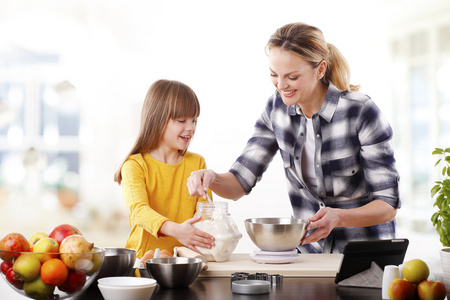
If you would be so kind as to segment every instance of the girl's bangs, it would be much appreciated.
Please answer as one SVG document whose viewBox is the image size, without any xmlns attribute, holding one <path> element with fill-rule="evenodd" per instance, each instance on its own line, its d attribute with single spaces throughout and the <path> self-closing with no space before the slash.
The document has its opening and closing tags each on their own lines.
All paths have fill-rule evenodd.
<svg viewBox="0 0 450 300">
<path fill-rule="evenodd" d="M 199 116 L 200 112 L 200 106 L 197 97 L 194 95 L 182 95 L 185 97 L 176 97 L 179 99 L 172 108 L 171 116 L 169 116 L 173 119 L 187 117 L 197 118 Z"/>
</svg>

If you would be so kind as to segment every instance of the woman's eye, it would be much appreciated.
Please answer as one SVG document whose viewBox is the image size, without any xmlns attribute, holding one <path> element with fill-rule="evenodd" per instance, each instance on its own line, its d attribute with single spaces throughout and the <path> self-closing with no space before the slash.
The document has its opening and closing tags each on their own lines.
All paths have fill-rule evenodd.
<svg viewBox="0 0 450 300">
<path fill-rule="evenodd" d="M 270 76 L 273 77 L 277 77 L 277 75 L 272 73 L 270 73 Z"/>
<path fill-rule="evenodd" d="M 289 80 L 296 80 L 300 77 L 297 76 L 295 77 L 289 77 Z"/>
<path fill-rule="evenodd" d="M 178 122 L 183 123 L 186 121 L 183 119 L 178 119 Z"/>
</svg>

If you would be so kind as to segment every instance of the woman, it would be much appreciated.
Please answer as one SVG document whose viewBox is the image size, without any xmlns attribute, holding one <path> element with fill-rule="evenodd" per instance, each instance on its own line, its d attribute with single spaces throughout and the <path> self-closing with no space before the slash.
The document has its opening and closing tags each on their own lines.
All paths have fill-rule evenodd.
<svg viewBox="0 0 450 300">
<path fill-rule="evenodd" d="M 358 92 L 358 87 L 349 84 L 350 73 L 348 64 L 337 48 L 326 42 L 322 33 L 318 28 L 301 23 L 284 25 L 272 35 L 266 47 L 268 53 L 270 75 L 276 90 L 274 95 L 270 97 L 262 114 L 256 123 L 254 132 L 243 152 L 227 173 L 219 174 L 211 170 L 200 170 L 192 173 L 187 182 L 190 194 L 194 196 L 205 196 L 205 192 L 209 187 L 219 196 L 235 200 L 250 192 L 259 180 L 278 150 L 282 156 L 294 217 L 310 220 L 309 235 L 302 240 L 298 248 L 300 252 L 319 253 L 341 253 L 348 240 L 359 240 L 393 238 L 395 234 L 395 212 L 400 206 L 398 183 L 399 177 L 394 165 L 395 161 L 391 141 L 393 131 L 371 98 Z"/>
</svg>

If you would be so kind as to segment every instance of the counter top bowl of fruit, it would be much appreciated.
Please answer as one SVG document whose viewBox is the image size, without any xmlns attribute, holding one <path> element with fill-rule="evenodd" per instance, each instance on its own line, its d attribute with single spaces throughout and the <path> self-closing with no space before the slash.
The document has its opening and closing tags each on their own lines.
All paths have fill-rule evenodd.
<svg viewBox="0 0 450 300">
<path fill-rule="evenodd" d="M 11 288 L 17 292 L 29 298 L 36 299 L 63 299 L 75 296 L 83 292 L 93 283 L 97 276 L 104 259 L 105 249 L 93 246 L 80 234 L 73 234 L 63 239 L 60 243 L 48 236 L 41 236 L 36 243 L 31 243 L 22 235 L 18 233 L 11 233 L 0 239 L 0 253 L 1 275 Z"/>
</svg>

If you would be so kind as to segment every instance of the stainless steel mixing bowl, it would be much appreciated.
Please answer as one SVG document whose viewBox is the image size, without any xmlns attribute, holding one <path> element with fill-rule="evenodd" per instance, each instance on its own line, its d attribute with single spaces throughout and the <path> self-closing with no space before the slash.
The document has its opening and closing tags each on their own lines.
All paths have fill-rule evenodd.
<svg viewBox="0 0 450 300">
<path fill-rule="evenodd" d="M 161 287 L 172 288 L 188 287 L 198 276 L 202 268 L 202 260 L 198 258 L 178 257 L 167 257 L 161 258 L 148 259 L 145 263 L 149 274 L 156 280 Z"/>
<path fill-rule="evenodd" d="M 109 277 L 120 276 L 133 276 L 134 266 L 136 259 L 136 251 L 133 249 L 123 248 L 109 247 L 105 247 L 105 254 L 103 263 L 100 268 L 97 278 Z"/>
<path fill-rule="evenodd" d="M 293 218 L 251 218 L 245 220 L 245 227 L 248 234 L 255 245 L 262 250 L 267 251 L 288 251 L 296 248 L 307 233 L 306 228 L 310 221 L 306 220 Z"/>
</svg>

